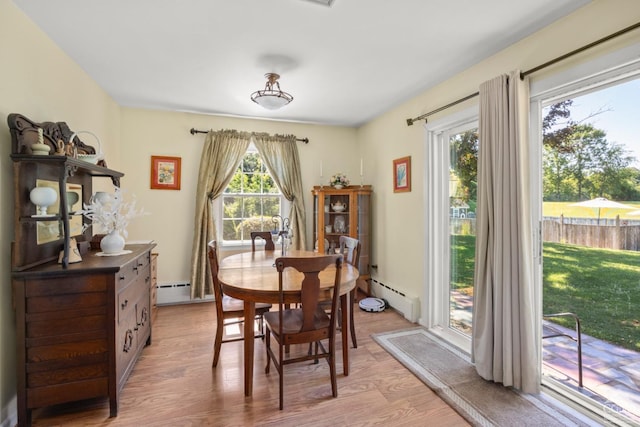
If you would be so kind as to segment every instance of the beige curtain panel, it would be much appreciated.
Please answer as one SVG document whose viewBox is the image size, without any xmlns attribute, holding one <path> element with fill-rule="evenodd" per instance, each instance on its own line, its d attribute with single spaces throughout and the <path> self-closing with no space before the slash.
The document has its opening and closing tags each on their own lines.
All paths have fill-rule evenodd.
<svg viewBox="0 0 640 427">
<path fill-rule="evenodd" d="M 210 240 L 218 240 L 216 234 L 214 213 L 212 207 L 212 201 L 220 196 L 231 180 L 250 143 L 251 134 L 246 132 L 240 132 L 233 130 L 224 130 L 217 132 L 210 131 L 206 136 L 200 164 L 195 204 L 194 235 L 192 246 L 191 277 L 191 299 L 203 298 L 208 294 L 213 294 L 213 284 L 211 278 L 207 256 L 207 245 Z"/>
<path fill-rule="evenodd" d="M 293 236 L 292 244 L 295 249 L 305 249 L 306 221 L 299 156 L 295 136 L 275 136 L 230 130 L 212 131 L 206 135 L 200 165 L 195 203 L 194 234 L 192 249 L 191 276 L 191 299 L 202 298 L 209 294 L 214 294 L 207 255 L 207 245 L 210 240 L 218 240 L 215 224 L 216 220 L 212 202 L 223 194 L 244 156 L 251 141 L 253 141 L 265 164 L 285 198 L 291 202 L 289 218 Z"/>
<path fill-rule="evenodd" d="M 520 81 L 518 70 L 507 75 L 501 75 L 480 85 L 480 118 L 479 123 L 480 143 L 478 165 L 477 231 L 472 343 L 473 356 L 477 371 L 483 378 L 530 393 L 538 393 L 540 388 L 540 341 L 537 336 L 535 298 L 533 275 L 533 258 L 531 224 L 529 204 L 528 143 L 527 135 L 529 110 L 528 81 Z"/>
<path fill-rule="evenodd" d="M 306 249 L 306 218 L 299 155 L 295 136 L 272 136 L 265 134 L 254 134 L 254 142 L 276 184 L 286 199 L 291 202 L 291 209 L 288 215 L 293 236 L 292 241 L 293 248 L 297 250 Z"/>
</svg>

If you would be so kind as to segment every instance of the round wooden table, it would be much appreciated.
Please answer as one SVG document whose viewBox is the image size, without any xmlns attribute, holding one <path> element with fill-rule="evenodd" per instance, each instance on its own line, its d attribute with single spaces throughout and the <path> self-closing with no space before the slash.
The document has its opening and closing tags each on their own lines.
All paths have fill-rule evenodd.
<svg viewBox="0 0 640 427">
<path fill-rule="evenodd" d="M 275 304 L 279 303 L 278 280 L 278 273 L 275 267 L 275 260 L 281 256 L 279 251 L 257 251 L 255 252 L 245 252 L 229 256 L 221 260 L 218 276 L 224 293 L 230 296 L 244 301 L 244 319 L 253 319 L 255 315 L 255 302 L 262 302 Z M 349 331 L 350 307 L 349 299 L 350 291 L 354 289 L 359 273 L 357 269 L 348 263 L 343 263 L 340 287 L 342 322 L 343 371 L 346 376 L 349 372 L 349 357 L 348 334 L 344 331 Z M 250 321 L 244 321 L 244 378 L 245 396 L 252 396 L 253 376 L 254 344 L 255 339 L 254 322 Z M 285 303 L 294 304 L 300 302 L 300 292 L 303 275 L 292 269 L 285 269 L 283 287 L 285 291 Z M 320 274 L 321 286 L 327 288 L 332 287 L 335 274 L 335 267 L 329 267 Z M 316 257 L 324 255 L 316 252 L 287 250 L 286 256 L 297 257 Z"/>
</svg>

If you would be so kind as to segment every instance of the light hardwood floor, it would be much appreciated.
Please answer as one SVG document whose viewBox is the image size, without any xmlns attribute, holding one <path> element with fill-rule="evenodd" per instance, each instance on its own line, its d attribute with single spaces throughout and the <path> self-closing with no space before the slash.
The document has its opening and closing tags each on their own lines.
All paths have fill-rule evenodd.
<svg viewBox="0 0 640 427">
<path fill-rule="evenodd" d="M 245 398 L 243 393 L 242 342 L 223 343 L 219 363 L 216 369 L 211 368 L 215 327 L 215 306 L 211 303 L 194 304 L 160 307 L 157 320 L 153 326 L 152 345 L 145 348 L 120 397 L 118 417 L 109 419 L 108 400 L 102 399 L 38 409 L 33 414 L 33 426 L 209 426 L 292 425 L 330 426 L 341 425 L 366 426 L 379 424 L 389 426 L 467 426 L 465 420 L 384 350 L 373 341 L 369 334 L 406 328 L 414 326 L 392 310 L 381 313 L 367 313 L 355 308 L 358 348 L 351 350 L 351 372 L 346 378 L 342 373 L 342 357 L 337 357 L 338 385 L 338 398 L 332 398 L 327 362 L 316 365 L 304 363 L 285 366 L 285 385 L 284 410 L 278 410 L 278 375 L 273 366 L 269 375 L 264 374 L 266 360 L 264 342 L 256 340 L 253 397 Z M 342 349 L 338 343 L 338 356 Z"/>
</svg>

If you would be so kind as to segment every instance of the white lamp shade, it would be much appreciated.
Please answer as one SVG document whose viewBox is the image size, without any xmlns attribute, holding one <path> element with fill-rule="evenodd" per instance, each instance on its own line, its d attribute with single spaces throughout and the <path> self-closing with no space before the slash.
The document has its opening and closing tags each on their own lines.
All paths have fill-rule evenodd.
<svg viewBox="0 0 640 427">
<path fill-rule="evenodd" d="M 276 110 L 288 104 L 290 100 L 280 95 L 280 92 L 275 92 L 271 93 L 265 93 L 255 97 L 254 100 L 255 102 L 264 108 L 271 110 Z"/>
</svg>

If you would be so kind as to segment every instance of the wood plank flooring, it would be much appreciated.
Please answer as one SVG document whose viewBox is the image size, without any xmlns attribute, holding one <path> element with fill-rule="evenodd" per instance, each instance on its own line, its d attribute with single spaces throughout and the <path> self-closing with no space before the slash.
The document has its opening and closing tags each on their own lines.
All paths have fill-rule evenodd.
<svg viewBox="0 0 640 427">
<path fill-rule="evenodd" d="M 337 356 L 338 398 L 332 398 L 327 362 L 304 363 L 285 366 L 284 391 L 284 410 L 278 410 L 278 375 L 273 365 L 269 376 L 264 373 L 266 359 L 264 343 L 256 339 L 253 396 L 245 399 L 243 391 L 242 342 L 223 343 L 218 368 L 211 369 L 215 328 L 215 308 L 212 302 L 160 307 L 157 320 L 153 326 L 152 345 L 145 348 L 120 397 L 118 417 L 109 419 L 108 399 L 100 399 L 39 409 L 33 412 L 33 426 L 248 426 L 252 425 L 333 426 L 338 425 L 365 426 L 381 424 L 388 426 L 465 426 L 469 424 L 419 380 L 372 340 L 370 334 L 414 326 L 391 309 L 381 313 L 367 313 L 355 308 L 358 348 L 351 350 L 351 372 L 346 378 L 342 373 L 342 357 Z M 341 343 L 336 352 L 341 355 Z"/>
</svg>

